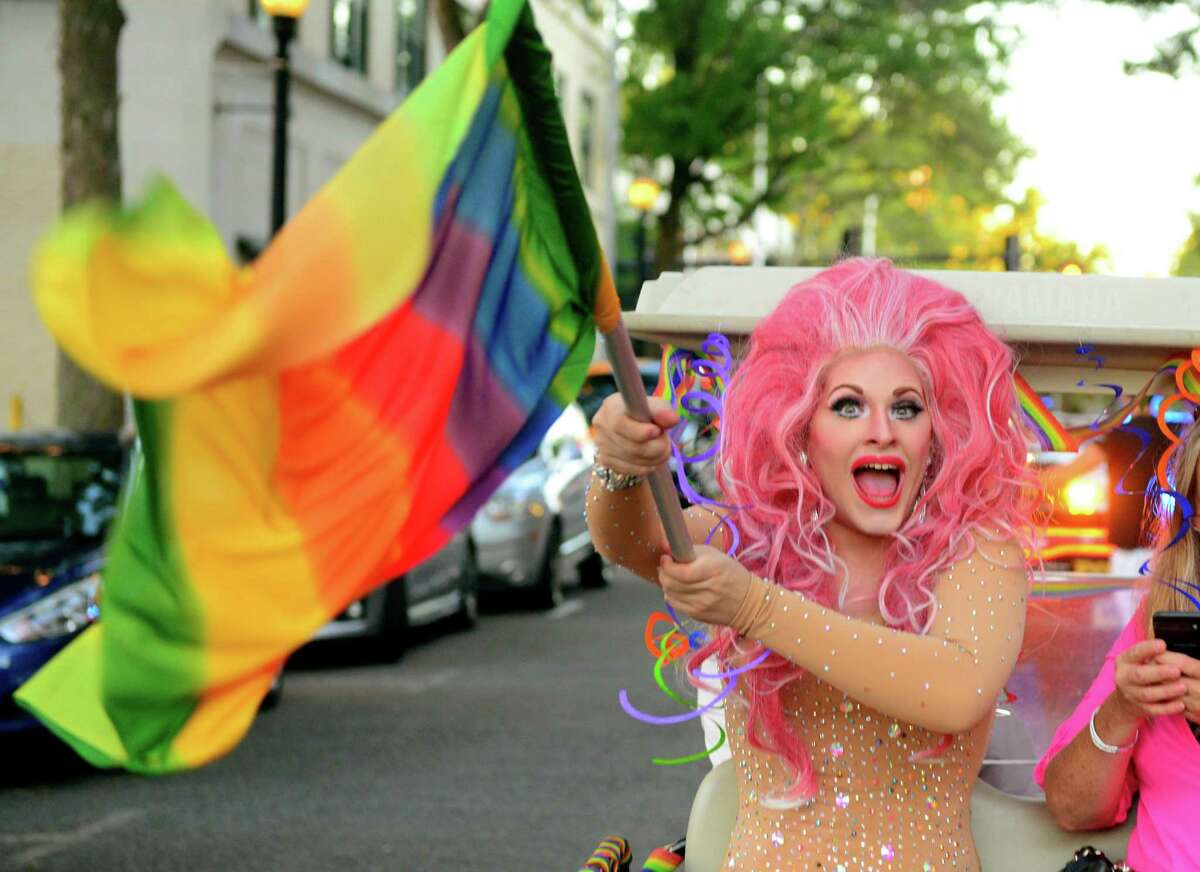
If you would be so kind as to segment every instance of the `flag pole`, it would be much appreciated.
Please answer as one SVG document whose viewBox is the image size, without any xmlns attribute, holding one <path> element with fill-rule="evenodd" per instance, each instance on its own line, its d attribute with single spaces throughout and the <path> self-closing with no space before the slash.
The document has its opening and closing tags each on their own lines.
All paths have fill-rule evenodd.
<svg viewBox="0 0 1200 872">
<path fill-rule="evenodd" d="M 601 334 L 607 357 L 612 366 L 617 385 L 630 415 L 638 421 L 651 422 L 650 408 L 630 339 L 622 320 L 618 320 L 614 328 Z M 691 562 L 695 554 L 669 468 L 664 462 L 647 479 L 674 559 L 680 562 Z"/>
</svg>

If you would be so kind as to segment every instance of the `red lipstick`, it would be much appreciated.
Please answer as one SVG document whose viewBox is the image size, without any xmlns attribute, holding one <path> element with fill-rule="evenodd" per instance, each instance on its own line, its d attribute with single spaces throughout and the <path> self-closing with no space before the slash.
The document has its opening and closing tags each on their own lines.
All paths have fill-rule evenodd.
<svg viewBox="0 0 1200 872">
<path fill-rule="evenodd" d="M 890 509 L 899 502 L 906 465 L 903 459 L 895 455 L 864 455 L 855 459 L 852 464 L 852 479 L 859 498 L 870 507 L 878 509 Z M 894 472 L 896 476 L 896 486 L 893 492 L 887 496 L 871 493 L 865 490 L 854 473 L 865 468 L 876 468 L 882 473 Z"/>
</svg>

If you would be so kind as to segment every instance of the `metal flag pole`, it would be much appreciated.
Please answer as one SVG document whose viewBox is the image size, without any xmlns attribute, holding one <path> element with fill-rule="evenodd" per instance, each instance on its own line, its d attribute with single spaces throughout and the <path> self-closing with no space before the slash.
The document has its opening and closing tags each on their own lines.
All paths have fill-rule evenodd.
<svg viewBox="0 0 1200 872">
<path fill-rule="evenodd" d="M 650 408 L 631 342 L 623 322 L 619 320 L 612 330 L 601 333 L 608 359 L 612 366 L 616 383 L 630 415 L 638 421 L 651 422 Z M 680 562 L 691 562 L 695 554 L 669 468 L 665 463 L 653 472 L 647 479 L 674 559 Z"/>
</svg>

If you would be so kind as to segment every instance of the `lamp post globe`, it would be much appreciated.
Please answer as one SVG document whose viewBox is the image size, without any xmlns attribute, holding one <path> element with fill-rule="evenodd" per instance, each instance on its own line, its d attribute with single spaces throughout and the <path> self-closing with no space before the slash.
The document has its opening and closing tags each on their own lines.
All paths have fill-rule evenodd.
<svg viewBox="0 0 1200 872">
<path fill-rule="evenodd" d="M 300 17 L 308 6 L 309 0 L 260 0 L 260 7 L 272 17 L 285 17 L 296 19 Z"/>
<path fill-rule="evenodd" d="M 271 237 L 275 235 L 282 226 L 286 217 L 286 200 L 288 133 L 290 78 L 289 47 L 295 35 L 297 19 L 302 15 L 308 4 L 308 0 L 260 0 L 261 8 L 271 16 L 276 38 L 274 124 L 271 200 Z"/>
<path fill-rule="evenodd" d="M 638 177 L 631 182 L 628 192 L 628 198 L 631 205 L 640 212 L 647 212 L 654 206 L 661 192 L 661 187 L 653 178 L 645 177 Z"/>
</svg>

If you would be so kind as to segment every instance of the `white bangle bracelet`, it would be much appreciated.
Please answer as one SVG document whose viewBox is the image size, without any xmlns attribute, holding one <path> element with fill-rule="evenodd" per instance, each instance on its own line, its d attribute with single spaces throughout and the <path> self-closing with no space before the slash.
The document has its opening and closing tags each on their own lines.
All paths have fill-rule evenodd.
<svg viewBox="0 0 1200 872">
<path fill-rule="evenodd" d="M 1097 706 L 1094 710 L 1089 720 L 1089 731 L 1091 740 L 1094 746 L 1099 750 L 1107 754 L 1113 755 L 1131 750 L 1137 742 L 1140 730 L 1135 729 L 1135 734 L 1133 738 L 1127 745 L 1121 746 L 1112 745 L 1105 742 L 1098 735 L 1095 724 L 1095 720 L 1101 706 Z"/>
</svg>

